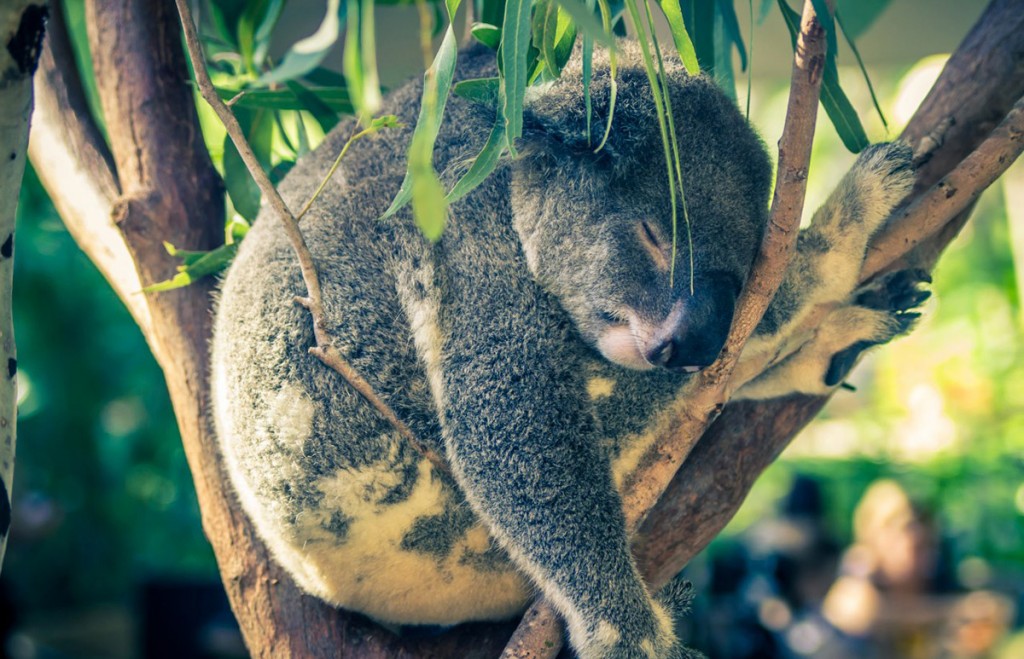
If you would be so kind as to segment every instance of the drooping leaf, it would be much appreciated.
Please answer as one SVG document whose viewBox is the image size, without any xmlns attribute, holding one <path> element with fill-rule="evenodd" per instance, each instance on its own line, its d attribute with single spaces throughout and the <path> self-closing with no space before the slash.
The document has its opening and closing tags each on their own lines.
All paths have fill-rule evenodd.
<svg viewBox="0 0 1024 659">
<path fill-rule="evenodd" d="M 248 90 L 244 90 L 240 97 L 239 90 L 217 87 L 217 93 L 225 101 L 238 97 L 233 104 L 233 108 L 246 108 L 280 110 L 301 110 L 306 109 L 304 102 L 289 88 L 264 89 L 260 88 Z M 314 95 L 324 104 L 333 111 L 337 113 L 347 113 L 353 110 L 347 89 L 343 87 L 316 87 L 305 89 Z"/>
<path fill-rule="evenodd" d="M 836 28 L 834 19 L 826 0 L 812 0 L 812 4 L 819 23 L 825 32 L 827 48 L 826 57 L 834 60 L 838 55 L 838 41 L 836 33 Z"/>
<path fill-rule="evenodd" d="M 834 58 L 826 57 L 823 73 L 820 100 L 839 136 L 848 150 L 857 153 L 864 149 L 869 143 L 857 113 L 840 87 L 837 67 Z M 792 46 L 795 50 L 800 26 L 800 15 L 787 4 L 785 0 L 776 0 L 790 33 Z"/>
<path fill-rule="evenodd" d="M 582 81 L 586 118 L 586 134 L 588 147 L 592 142 L 592 102 L 590 86 L 593 74 L 593 60 L 594 38 L 584 30 L 582 41 Z M 593 14 L 596 8 L 596 0 L 586 0 L 586 9 Z"/>
<path fill-rule="evenodd" d="M 471 29 L 471 34 L 477 41 L 493 50 L 497 50 L 500 44 L 501 32 L 500 28 L 496 26 L 484 23 L 475 23 Z"/>
<path fill-rule="evenodd" d="M 511 153 L 515 154 L 514 143 L 522 134 L 522 118 L 526 84 L 529 76 L 528 63 L 530 40 L 530 14 L 531 4 L 529 0 L 506 0 L 505 13 L 502 25 L 502 38 L 500 49 L 503 66 L 501 74 L 500 94 L 507 142 Z"/>
<path fill-rule="evenodd" d="M 400 190 L 382 217 L 386 218 L 392 216 L 412 200 L 414 207 L 414 217 L 428 239 L 435 232 L 443 231 L 444 221 L 447 211 L 443 189 L 433 169 L 433 152 L 454 75 L 457 58 L 457 43 L 452 22 L 461 0 L 445 0 L 450 22 L 432 65 L 425 71 L 423 93 L 420 111 L 409 150 L 408 168 Z M 416 186 L 416 179 L 423 176 L 433 181 Z"/>
<path fill-rule="evenodd" d="M 542 37 L 540 43 L 545 68 L 551 79 L 557 79 L 570 56 L 576 37 L 576 28 L 567 12 L 561 9 L 556 1 L 551 1 L 545 6 L 542 27 Z"/>
<path fill-rule="evenodd" d="M 595 8 L 591 0 L 585 3 L 578 0 L 558 0 L 559 6 L 570 16 L 580 32 L 605 46 L 613 44 L 613 39 L 603 27 L 601 20 L 595 13 Z"/>
<path fill-rule="evenodd" d="M 259 211 L 261 194 L 259 189 L 250 174 L 230 137 L 225 136 L 223 164 L 224 168 L 224 179 L 226 190 L 236 211 L 245 218 L 251 221 L 256 217 Z"/>
<path fill-rule="evenodd" d="M 864 33 L 890 5 L 891 0 L 837 0 L 837 11 L 841 9 L 844 19 L 846 32 L 851 40 L 856 39 Z"/>
<path fill-rule="evenodd" d="M 746 48 L 743 39 L 738 20 L 732 0 L 718 0 L 716 7 L 716 21 L 720 19 L 722 23 L 722 27 L 727 38 L 736 48 L 740 56 L 741 66 L 741 71 L 746 71 L 748 65 Z M 732 69 L 730 56 L 730 69 Z"/>
<path fill-rule="evenodd" d="M 888 124 L 881 107 L 869 75 L 854 40 L 844 26 L 844 23 L 837 9 L 835 19 L 857 61 L 870 93 L 874 107 L 884 127 L 888 129 Z"/>
<path fill-rule="evenodd" d="M 721 1 L 715 5 L 714 16 L 714 65 L 712 73 L 715 81 L 722 90 L 735 102 L 737 98 L 735 84 L 735 77 L 732 60 L 733 41 L 728 34 L 726 15 L 721 10 Z"/>
<path fill-rule="evenodd" d="M 366 122 L 377 112 L 382 101 L 376 63 L 374 16 L 374 0 L 347 0 L 348 5 L 347 28 L 343 58 L 343 70 L 354 108 L 361 121 Z"/>
<path fill-rule="evenodd" d="M 487 78 L 480 78 L 461 81 L 455 84 L 452 90 L 454 94 L 471 101 L 485 105 L 489 105 L 496 106 L 498 98 L 499 86 L 499 80 L 496 76 Z"/>
<path fill-rule="evenodd" d="M 483 182 L 496 168 L 506 148 L 506 139 L 504 133 L 504 121 L 499 113 L 487 141 L 470 168 L 458 181 L 446 197 L 448 204 L 453 204 L 468 194 Z"/>
<path fill-rule="evenodd" d="M 169 280 L 159 282 L 144 288 L 143 291 L 148 293 L 166 291 L 184 287 L 189 285 L 208 275 L 215 274 L 227 267 L 236 254 L 238 246 L 238 242 L 227 244 L 205 253 L 183 252 L 188 255 L 185 265 L 179 268 L 179 272 Z M 165 242 L 165 246 L 172 255 L 184 253 Z"/>
<path fill-rule="evenodd" d="M 682 14 L 694 47 L 700 70 L 713 77 L 715 61 L 715 45 L 714 32 L 715 10 L 718 0 L 680 0 Z"/>
<path fill-rule="evenodd" d="M 660 7 L 668 22 L 676 49 L 683 64 L 690 75 L 698 75 L 700 70 L 694 46 L 686 27 L 679 0 L 658 0 Z"/>
<path fill-rule="evenodd" d="M 303 104 L 303 109 L 311 113 L 326 134 L 339 123 L 339 115 L 315 93 L 295 81 L 287 81 L 286 86 Z"/>
<path fill-rule="evenodd" d="M 327 0 L 327 7 L 324 18 L 314 34 L 295 43 L 286 53 L 280 64 L 273 69 L 261 75 L 258 80 L 259 84 L 267 85 L 301 77 L 313 70 L 323 61 L 331 47 L 337 42 L 340 34 L 340 26 L 346 10 L 340 0 Z"/>
</svg>

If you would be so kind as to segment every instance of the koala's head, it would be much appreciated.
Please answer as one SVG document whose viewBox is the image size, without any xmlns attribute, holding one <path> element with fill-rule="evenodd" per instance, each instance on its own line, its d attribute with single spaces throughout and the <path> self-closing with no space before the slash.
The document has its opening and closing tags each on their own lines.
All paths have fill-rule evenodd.
<svg viewBox="0 0 1024 659">
<path fill-rule="evenodd" d="M 666 63 L 689 221 L 689 235 L 680 203 L 674 235 L 664 150 L 650 87 L 635 43 L 619 43 L 618 93 L 610 136 L 602 151 L 593 153 L 604 132 L 610 97 L 608 61 L 595 52 L 590 143 L 578 52 L 557 82 L 530 94 L 524 116 L 524 138 L 513 171 L 512 202 L 515 222 L 532 274 L 541 285 L 558 297 L 585 338 L 612 362 L 636 369 L 662 368 L 691 372 L 709 365 L 719 354 L 731 325 L 736 300 L 748 276 L 766 224 L 771 167 L 763 145 L 731 100 L 706 77 L 689 77 L 679 64 Z"/>
</svg>

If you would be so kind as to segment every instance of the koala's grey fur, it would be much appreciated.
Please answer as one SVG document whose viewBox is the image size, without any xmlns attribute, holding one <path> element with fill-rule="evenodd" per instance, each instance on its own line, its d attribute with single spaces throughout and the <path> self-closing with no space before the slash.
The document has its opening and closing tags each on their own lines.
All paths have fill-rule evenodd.
<svg viewBox="0 0 1024 659">
<path fill-rule="evenodd" d="M 218 434 L 239 499 L 277 558 L 304 589 L 334 604 L 392 623 L 444 624 L 513 616 L 538 587 L 566 619 L 574 649 L 583 657 L 668 657 L 679 651 L 669 613 L 647 593 L 630 555 L 617 488 L 654 436 L 687 378 L 679 369 L 717 354 L 764 229 L 771 167 L 763 146 L 732 103 L 705 77 L 688 77 L 677 64 L 669 67 L 692 234 L 695 290 L 691 296 L 686 234 L 681 232 L 673 278 L 658 249 L 672 239 L 663 151 L 647 80 L 635 45 L 621 44 L 618 105 L 609 143 L 600 154 L 591 152 L 607 115 L 609 79 L 604 61 L 595 62 L 593 140 L 588 146 L 578 59 L 559 80 L 529 97 L 520 157 L 503 165 L 487 182 L 454 207 L 442 240 L 431 246 L 414 228 L 408 209 L 388 220 L 379 219 L 400 186 L 421 90 L 418 81 L 395 90 L 384 107 L 408 125 L 357 143 L 301 225 L 321 277 L 327 324 L 340 352 L 424 442 L 446 458 L 455 477 L 436 470 L 335 373 L 307 353 L 314 343 L 309 314 L 292 300 L 305 291 L 295 258 L 273 213 L 264 212 L 248 234 L 223 284 L 213 343 L 213 398 Z M 762 353 L 788 354 L 786 333 L 812 304 L 849 298 L 868 237 L 910 185 L 909 156 L 901 147 L 878 147 L 862 158 L 801 240 L 801 252 L 784 289 L 751 346 Z M 858 342 L 882 342 L 899 331 L 889 311 L 850 306 L 839 310 L 859 317 L 837 319 L 821 350 L 801 349 L 752 386 L 753 396 L 826 389 L 822 379 L 832 354 Z M 452 97 L 437 143 L 435 163 L 449 187 L 479 150 L 494 120 L 494 110 Z M 355 125 L 349 120 L 295 167 L 280 189 L 294 209 L 307 201 Z M 666 325 L 681 339 L 664 369 L 631 370 L 601 356 L 648 350 Z M 458 79 L 494 76 L 492 51 L 462 52 Z M 656 240 L 641 238 L 641 219 Z"/>
</svg>

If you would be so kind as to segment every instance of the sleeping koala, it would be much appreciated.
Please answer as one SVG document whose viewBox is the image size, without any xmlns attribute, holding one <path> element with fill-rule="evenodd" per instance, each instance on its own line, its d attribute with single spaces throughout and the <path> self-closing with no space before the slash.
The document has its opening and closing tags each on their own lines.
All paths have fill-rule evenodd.
<svg viewBox="0 0 1024 659">
<path fill-rule="evenodd" d="M 705 77 L 688 77 L 680 65 L 668 65 L 683 164 L 683 179 L 692 231 L 692 292 L 689 249 L 681 221 L 673 274 L 671 221 L 660 135 L 638 48 L 622 43 L 618 104 L 608 145 L 597 154 L 588 142 L 578 59 L 553 83 L 528 98 L 520 154 L 452 209 L 449 227 L 436 245 L 424 240 L 405 211 L 390 220 L 379 219 L 401 184 L 411 127 L 358 142 L 301 225 L 321 276 L 327 325 L 341 353 L 421 440 L 447 460 L 451 474 L 434 467 L 339 377 L 307 352 L 315 343 L 308 313 L 292 301 L 305 291 L 296 260 L 278 221 L 269 210 L 252 227 L 223 283 L 213 343 L 213 402 L 219 439 L 240 501 L 275 556 L 305 590 L 334 604 L 394 624 L 443 624 L 513 617 L 539 589 L 567 621 L 572 646 L 581 657 L 669 657 L 681 652 L 669 613 L 647 590 L 631 557 L 617 488 L 633 469 L 692 372 L 711 364 L 721 349 L 765 227 L 771 170 L 764 147 L 732 102 Z M 799 256 L 747 352 L 769 356 L 780 365 L 750 385 L 749 395 L 774 396 L 798 390 L 824 392 L 844 375 L 856 352 L 905 331 L 919 297 L 914 276 L 889 280 L 860 303 L 850 299 L 868 238 L 912 185 L 909 149 L 885 144 L 867 150 L 801 238 Z M 490 130 L 494 110 L 453 97 L 438 140 L 435 162 L 450 186 Z M 280 189 L 293 208 L 309 199 L 355 124 L 343 123 L 290 173 Z M 787 335 L 814 305 L 845 302 L 800 351 Z M 384 110 L 414 124 L 422 85 L 414 81 L 390 94 Z M 610 77 L 598 55 L 592 89 L 595 133 L 607 115 Z M 463 52 L 458 78 L 494 76 L 492 51 Z"/>
</svg>

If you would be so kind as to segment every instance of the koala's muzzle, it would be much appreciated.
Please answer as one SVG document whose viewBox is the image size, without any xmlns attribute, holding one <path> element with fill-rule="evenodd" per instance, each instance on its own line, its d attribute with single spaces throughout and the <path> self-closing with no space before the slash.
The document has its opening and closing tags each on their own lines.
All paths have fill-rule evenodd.
<svg viewBox="0 0 1024 659">
<path fill-rule="evenodd" d="M 729 282 L 715 279 L 696 282 L 694 295 L 686 297 L 675 304 L 666 318 L 640 346 L 646 360 L 653 365 L 675 371 L 696 372 L 708 366 L 715 361 L 725 342 L 730 328 L 737 298 L 736 287 Z"/>
</svg>

